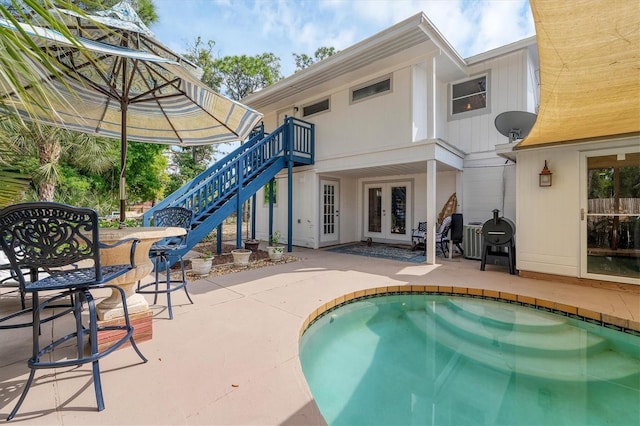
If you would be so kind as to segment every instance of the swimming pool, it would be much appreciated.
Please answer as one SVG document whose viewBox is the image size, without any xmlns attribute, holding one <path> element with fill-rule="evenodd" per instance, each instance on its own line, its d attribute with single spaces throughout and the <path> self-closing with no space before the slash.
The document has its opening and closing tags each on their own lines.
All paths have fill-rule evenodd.
<svg viewBox="0 0 640 426">
<path fill-rule="evenodd" d="M 345 303 L 320 315 L 305 331 L 300 342 L 300 358 L 304 374 L 321 413 L 330 425 L 495 424 L 569 424 L 574 425 L 597 424 L 640 425 L 640 337 L 569 317 L 516 304 L 476 298 L 429 294 L 392 294 L 365 298 Z"/>
</svg>

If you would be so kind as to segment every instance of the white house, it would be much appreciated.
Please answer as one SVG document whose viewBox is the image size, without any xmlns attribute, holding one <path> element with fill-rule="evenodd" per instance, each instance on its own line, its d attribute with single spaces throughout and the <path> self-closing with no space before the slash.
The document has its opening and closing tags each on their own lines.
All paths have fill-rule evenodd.
<svg viewBox="0 0 640 426">
<path fill-rule="evenodd" d="M 554 150 L 551 158 L 545 150 L 525 148 L 527 138 L 519 145 L 497 131 L 494 122 L 497 115 L 509 111 L 537 113 L 540 107 L 540 70 L 536 37 L 526 39 L 468 58 L 461 58 L 423 13 L 418 14 L 244 99 L 244 103 L 264 113 L 267 131 L 281 125 L 285 116 L 293 116 L 316 124 L 315 165 L 293 169 L 294 195 L 292 241 L 294 245 L 315 248 L 371 238 L 375 241 L 411 243 L 411 228 L 423 221 L 428 222 L 427 263 L 435 263 L 435 234 L 437 215 L 452 194 L 457 195 L 459 213 L 463 213 L 464 225 L 491 220 L 493 210 L 516 223 L 517 270 L 582 278 L 585 273 L 580 266 L 580 228 L 578 207 L 582 202 L 579 179 L 585 158 L 580 149 L 563 147 Z M 281 194 L 276 199 L 274 229 L 287 234 L 287 198 Z M 257 202 L 257 238 L 268 239 L 268 203 Z M 615 153 L 637 151 L 638 137 L 619 140 L 614 146 L 603 141 L 602 146 Z M 538 176 L 546 158 L 553 170 L 553 188 L 539 188 Z M 637 283 L 637 278 L 617 275 L 598 278 Z M 278 177 L 278 186 L 284 194 L 287 183 L 286 169 Z"/>
<path fill-rule="evenodd" d="M 375 241 L 411 243 L 411 230 L 421 221 L 429 223 L 428 262 L 435 262 L 434 237 L 437 215 L 454 192 L 465 223 L 483 222 L 491 218 L 493 209 L 499 209 L 505 217 L 515 220 L 515 166 L 513 162 L 497 156 L 494 146 L 509 141 L 494 128 L 494 119 L 499 113 L 512 110 L 534 111 L 538 103 L 537 50 L 534 37 L 467 59 L 462 59 L 423 14 L 418 14 L 244 99 L 244 103 L 262 112 L 268 131 L 281 124 L 285 116 L 294 116 L 316 124 L 316 165 L 294 169 L 293 244 L 313 248 L 371 238 Z M 280 196 L 276 200 L 274 229 L 286 231 L 287 198 Z M 258 203 L 257 237 L 266 239 L 268 214 L 259 213 L 268 206 Z M 277 188 L 286 188 L 286 172 Z"/>
</svg>

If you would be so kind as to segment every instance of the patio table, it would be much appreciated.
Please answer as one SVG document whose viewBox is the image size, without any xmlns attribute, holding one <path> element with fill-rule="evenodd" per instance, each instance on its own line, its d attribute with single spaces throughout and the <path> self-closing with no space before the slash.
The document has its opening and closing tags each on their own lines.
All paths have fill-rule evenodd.
<svg viewBox="0 0 640 426">
<path fill-rule="evenodd" d="M 166 237 L 186 235 L 186 229 L 179 227 L 131 227 L 129 228 L 100 228 L 100 242 L 110 244 L 123 239 L 135 237 L 140 240 L 136 249 L 135 258 L 135 268 L 110 282 L 124 289 L 129 315 L 150 311 L 148 303 L 142 294 L 136 293 L 134 288 L 139 280 L 150 274 L 154 268 L 149 256 L 149 250 L 154 243 Z M 104 321 L 113 320 L 123 316 L 122 302 L 117 291 L 113 290 L 111 295 L 97 305 L 98 319 Z M 130 250 L 127 244 L 118 247 L 101 250 L 101 262 L 106 265 L 125 264 L 129 262 Z"/>
</svg>

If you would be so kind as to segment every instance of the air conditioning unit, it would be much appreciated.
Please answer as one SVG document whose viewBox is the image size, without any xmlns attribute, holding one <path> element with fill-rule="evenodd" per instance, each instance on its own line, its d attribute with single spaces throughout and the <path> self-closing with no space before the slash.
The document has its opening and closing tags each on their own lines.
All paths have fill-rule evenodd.
<svg viewBox="0 0 640 426">
<path fill-rule="evenodd" d="M 463 241 L 464 256 L 465 258 L 481 260 L 483 251 L 484 241 L 482 233 L 483 224 L 470 224 L 464 226 Z"/>
</svg>

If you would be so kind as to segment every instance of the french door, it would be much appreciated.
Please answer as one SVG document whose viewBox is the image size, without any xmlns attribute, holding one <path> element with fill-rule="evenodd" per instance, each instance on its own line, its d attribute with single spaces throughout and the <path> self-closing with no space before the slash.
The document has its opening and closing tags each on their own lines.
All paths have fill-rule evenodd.
<svg viewBox="0 0 640 426">
<path fill-rule="evenodd" d="M 410 223 L 411 201 L 411 182 L 398 182 L 388 183 L 369 183 L 364 185 L 364 237 L 380 240 L 410 241 L 410 231 L 408 227 Z"/>
<path fill-rule="evenodd" d="M 339 240 L 339 181 L 320 179 L 321 212 L 320 223 L 321 223 L 320 236 L 320 245 L 338 244 Z"/>
<path fill-rule="evenodd" d="M 640 152 L 631 152 L 606 155 L 587 156 L 583 164 L 586 164 L 586 198 L 583 202 L 582 211 L 582 250 L 581 263 L 582 275 L 588 277 L 611 276 L 633 281 L 640 278 Z"/>
</svg>

